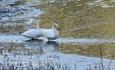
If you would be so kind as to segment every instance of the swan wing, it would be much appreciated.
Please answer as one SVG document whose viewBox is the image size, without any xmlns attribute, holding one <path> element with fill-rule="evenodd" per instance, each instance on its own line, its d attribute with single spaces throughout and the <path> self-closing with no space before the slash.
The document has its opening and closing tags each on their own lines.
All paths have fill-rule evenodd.
<svg viewBox="0 0 115 70">
<path fill-rule="evenodd" d="M 43 36 L 42 31 L 39 29 L 33 29 L 29 30 L 21 34 L 23 36 L 30 37 L 31 38 L 35 38 L 35 39 L 39 37 Z"/>
</svg>

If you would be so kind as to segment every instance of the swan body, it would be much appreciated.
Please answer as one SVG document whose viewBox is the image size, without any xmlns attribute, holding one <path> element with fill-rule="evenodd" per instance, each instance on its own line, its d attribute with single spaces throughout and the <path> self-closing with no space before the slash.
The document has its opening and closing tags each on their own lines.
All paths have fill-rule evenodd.
<svg viewBox="0 0 115 70">
<path fill-rule="evenodd" d="M 45 39 L 50 40 L 54 40 L 58 38 L 59 37 L 59 33 L 55 26 L 53 24 L 51 29 L 39 29 L 41 28 L 37 29 L 31 29 L 23 33 L 22 32 L 22 36 L 24 36 L 31 39 L 41 39 L 41 37 L 44 41 L 44 39 L 47 40 Z"/>
<path fill-rule="evenodd" d="M 44 35 L 43 34 L 41 31 L 42 30 L 36 29 L 32 29 L 30 30 L 29 30 L 21 34 L 21 35 L 32 39 L 36 39 Z"/>
<path fill-rule="evenodd" d="M 56 30 L 52 28 L 53 29 L 40 29 L 44 34 L 45 38 L 46 36 L 48 40 L 54 40 L 58 38 L 59 36 L 59 32 Z"/>
</svg>

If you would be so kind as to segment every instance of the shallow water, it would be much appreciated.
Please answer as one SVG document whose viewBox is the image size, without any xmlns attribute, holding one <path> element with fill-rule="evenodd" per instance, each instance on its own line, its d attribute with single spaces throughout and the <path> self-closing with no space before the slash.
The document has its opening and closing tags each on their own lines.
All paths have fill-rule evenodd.
<svg viewBox="0 0 115 70">
<path fill-rule="evenodd" d="M 40 41 L 36 40 L 32 40 L 28 41 L 25 41 L 23 44 L 22 50 L 21 48 L 17 50 L 13 49 L 15 50 L 9 51 L 9 53 L 6 51 L 2 52 L 1 56 L 0 57 L 0 63 L 3 65 L 8 63 L 9 65 L 13 65 L 12 64 L 20 69 L 20 67 L 24 67 L 24 69 L 27 69 L 28 68 L 30 63 L 32 64 L 33 69 L 38 68 L 40 67 L 38 66 L 43 66 L 43 68 L 47 67 L 47 63 L 49 63 L 49 65 L 53 65 L 54 69 L 57 70 L 61 69 L 62 70 L 68 70 L 66 69 L 75 70 L 81 70 L 81 69 L 83 70 L 88 69 L 90 68 L 95 70 L 95 66 L 97 69 L 101 69 L 101 62 L 103 61 L 104 68 L 108 69 L 109 68 L 114 68 L 115 62 L 114 60 L 108 59 L 102 58 L 104 59 L 102 59 L 98 57 L 91 57 L 75 54 L 66 54 L 62 53 L 59 49 L 59 45 L 61 48 L 61 44 L 60 46 L 59 43 L 53 41 L 49 42 Z M 19 67 L 18 64 L 22 64 L 23 65 Z M 62 67 L 58 67 L 59 64 Z M 67 68 L 65 67 L 67 64 Z M 6 41 L 9 42 L 11 41 Z M 4 44 L 3 46 L 5 47 Z M 16 45 L 15 47 L 17 47 Z M 6 48 L 8 48 L 7 46 Z M 7 64 L 6 66 L 8 66 Z M 24 49 L 26 50 L 23 50 Z"/>
<path fill-rule="evenodd" d="M 59 69 L 64 70 L 68 69 L 73 70 L 83 70 L 88 69 L 90 68 L 95 70 L 95 66 L 97 69 L 101 69 L 102 64 L 101 64 L 103 61 L 103 65 L 105 69 L 112 68 L 114 68 L 115 62 L 114 60 L 102 58 L 102 60 L 100 56 L 96 57 L 92 56 L 94 55 L 89 55 L 90 57 L 83 55 L 79 55 L 79 53 L 75 54 L 77 53 L 68 54 L 61 52 L 63 51 L 59 49 L 63 47 L 65 47 L 61 44 L 66 44 L 72 46 L 70 45 L 75 45 L 71 48 L 77 47 L 79 44 L 81 48 L 87 45 L 87 46 L 94 45 L 100 45 L 106 43 L 106 44 L 110 44 L 115 42 L 114 39 L 99 39 L 95 38 L 93 39 L 83 38 L 79 39 L 71 38 L 60 38 L 55 41 L 51 41 L 47 42 L 42 40 L 29 40 L 28 38 L 21 36 L 12 35 L 8 35 L 4 36 L 0 36 L 1 49 L 2 48 L 7 48 L 12 49 L 14 50 L 10 50 L 8 53 L 7 50 L 3 50 L 0 57 L 0 63 L 4 65 L 4 61 L 6 63 L 13 64 L 14 66 L 18 66 L 18 64 L 22 64 L 22 66 L 26 69 L 31 62 L 33 69 L 38 68 L 39 68 L 39 64 L 41 67 L 43 63 L 43 68 L 47 67 L 47 63 L 53 65 L 54 69 L 57 70 Z M 13 45 L 9 43 L 17 44 L 19 45 Z M 58 63 L 61 67 L 58 68 Z M 4 46 L 7 44 L 9 44 L 9 46 Z M 17 46 L 17 49 L 13 49 L 13 48 L 16 48 Z M 65 67 L 67 64 L 67 68 Z M 68 49 L 63 50 L 65 51 Z M 20 70 L 20 67 L 19 68 Z"/>
<path fill-rule="evenodd" d="M 10 6 L 9 9 L 4 7 L 5 9 L 0 10 L 0 60 L 0 69 L 4 68 L 9 69 L 14 67 L 11 66 L 17 67 L 18 70 L 22 69 L 23 70 L 33 69 L 40 70 L 114 70 L 115 68 L 115 56 L 115 51 L 114 53 L 115 47 L 114 48 L 115 42 L 115 41 L 114 34 L 115 36 L 114 27 L 114 22 L 115 24 L 114 17 L 114 12 L 115 4 L 114 6 L 115 1 L 113 0 L 106 0 L 108 1 L 100 0 L 88 0 L 86 1 L 76 0 L 69 1 L 71 0 L 58 0 L 60 1 L 52 0 L 37 0 L 39 1 L 33 0 L 24 0 L 26 1 L 21 0 L 21 2 L 16 2 L 19 0 L 12 0 L 8 2 L 6 1 L 8 0 L 4 0 L 1 2 L 0 0 L 0 8 L 2 4 L 6 4 Z M 49 27 L 51 22 L 59 24 L 61 28 L 60 32 L 62 36 L 58 39 L 54 41 L 46 42 L 48 41 L 38 40 L 28 40 L 30 39 L 22 36 L 21 37 L 21 33 L 29 29 L 34 28 L 38 28 L 39 24 L 44 27 Z M 21 10 L 22 11 L 16 11 L 15 9 L 17 8 Z"/>
</svg>

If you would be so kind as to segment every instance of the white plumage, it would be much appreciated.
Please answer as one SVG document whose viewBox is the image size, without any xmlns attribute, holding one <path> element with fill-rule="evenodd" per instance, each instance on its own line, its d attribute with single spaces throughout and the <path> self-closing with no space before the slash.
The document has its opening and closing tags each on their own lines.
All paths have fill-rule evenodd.
<svg viewBox="0 0 115 70">
<path fill-rule="evenodd" d="M 23 33 L 22 32 L 22 36 L 28 37 L 29 38 L 36 39 L 42 36 L 43 34 L 41 30 L 39 29 L 32 29 L 27 31 Z"/>
<path fill-rule="evenodd" d="M 51 29 L 39 29 L 41 28 L 37 29 L 31 29 L 23 33 L 22 32 L 22 36 L 29 37 L 27 38 L 34 39 L 40 39 L 41 37 L 46 39 L 47 38 L 49 40 L 54 40 L 58 38 L 59 37 L 59 33 L 57 29 L 56 30 L 56 25 L 58 24 L 53 24 Z"/>
</svg>

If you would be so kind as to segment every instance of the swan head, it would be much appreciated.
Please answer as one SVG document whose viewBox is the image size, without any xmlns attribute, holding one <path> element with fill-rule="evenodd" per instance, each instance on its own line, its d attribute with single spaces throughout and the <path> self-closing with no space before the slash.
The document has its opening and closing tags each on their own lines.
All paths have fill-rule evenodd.
<svg viewBox="0 0 115 70">
<path fill-rule="evenodd" d="M 53 27 L 57 29 L 58 30 L 60 30 L 60 28 L 58 24 L 57 23 L 53 23 L 52 26 Z"/>
</svg>

